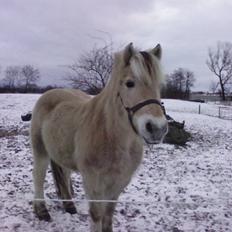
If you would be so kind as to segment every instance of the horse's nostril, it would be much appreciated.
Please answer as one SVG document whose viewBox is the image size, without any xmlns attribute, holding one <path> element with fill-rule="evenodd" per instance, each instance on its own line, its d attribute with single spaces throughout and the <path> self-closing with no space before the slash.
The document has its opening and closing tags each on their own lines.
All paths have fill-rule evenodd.
<svg viewBox="0 0 232 232">
<path fill-rule="evenodd" d="M 146 129 L 149 133 L 153 133 L 153 127 L 151 122 L 147 122 L 146 125 Z"/>
</svg>

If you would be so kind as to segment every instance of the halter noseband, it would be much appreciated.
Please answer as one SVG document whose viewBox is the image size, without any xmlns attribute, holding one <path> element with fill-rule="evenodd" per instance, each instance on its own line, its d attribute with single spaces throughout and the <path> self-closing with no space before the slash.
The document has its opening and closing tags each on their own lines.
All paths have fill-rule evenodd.
<svg viewBox="0 0 232 232">
<path fill-rule="evenodd" d="M 127 112 L 129 121 L 135 133 L 138 135 L 138 132 L 133 122 L 133 117 L 135 113 L 136 112 L 145 106 L 151 104 L 156 104 L 160 106 L 163 111 L 163 107 L 159 100 L 155 99 L 150 99 L 140 102 L 134 106 L 132 107 L 128 107 L 124 105 L 121 95 L 118 92 L 118 97 L 119 97 L 122 104 L 124 108 Z"/>
</svg>

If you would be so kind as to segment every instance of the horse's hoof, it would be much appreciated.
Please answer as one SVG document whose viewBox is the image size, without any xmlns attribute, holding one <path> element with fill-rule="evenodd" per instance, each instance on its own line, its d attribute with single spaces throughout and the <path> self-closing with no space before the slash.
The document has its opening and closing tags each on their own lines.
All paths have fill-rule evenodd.
<svg viewBox="0 0 232 232">
<path fill-rule="evenodd" d="M 51 217 L 49 213 L 48 212 L 47 208 L 46 208 L 45 204 L 40 204 L 42 205 L 34 205 L 34 209 L 35 213 L 37 216 L 39 220 L 47 221 L 51 221 Z"/>
<path fill-rule="evenodd" d="M 50 217 L 49 213 L 41 215 L 37 215 L 39 219 L 39 220 L 44 221 L 50 222 L 51 220 L 51 215 Z"/>
<path fill-rule="evenodd" d="M 75 207 L 71 207 L 69 208 L 65 208 L 65 211 L 68 213 L 72 214 L 76 214 L 77 212 L 76 208 Z"/>
<path fill-rule="evenodd" d="M 103 227 L 102 232 L 113 232 L 112 227 L 107 227 L 109 228 L 104 228 Z"/>
<path fill-rule="evenodd" d="M 64 202 L 64 207 L 66 212 L 72 214 L 76 214 L 77 212 L 77 211 L 73 202 Z"/>
</svg>

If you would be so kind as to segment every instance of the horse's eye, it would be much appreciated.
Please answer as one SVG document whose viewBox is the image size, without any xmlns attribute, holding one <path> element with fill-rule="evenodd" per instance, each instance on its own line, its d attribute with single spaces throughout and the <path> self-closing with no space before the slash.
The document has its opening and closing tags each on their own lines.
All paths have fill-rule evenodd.
<svg viewBox="0 0 232 232">
<path fill-rule="evenodd" d="M 135 86 L 135 83 L 132 81 L 130 80 L 126 82 L 126 86 L 129 88 L 131 88 Z"/>
</svg>

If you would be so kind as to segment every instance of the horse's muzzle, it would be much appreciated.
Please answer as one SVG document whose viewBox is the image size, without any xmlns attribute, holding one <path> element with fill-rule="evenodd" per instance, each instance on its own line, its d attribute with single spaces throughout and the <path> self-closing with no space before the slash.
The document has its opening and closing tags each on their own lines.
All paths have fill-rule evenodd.
<svg viewBox="0 0 232 232">
<path fill-rule="evenodd" d="M 142 136 L 146 143 L 151 144 L 157 144 L 162 142 L 164 138 L 168 131 L 168 124 L 166 121 L 161 127 L 160 125 L 158 126 L 151 121 L 149 121 L 145 123 L 144 128 L 146 128 L 142 131 L 144 131 L 143 136 Z"/>
</svg>

